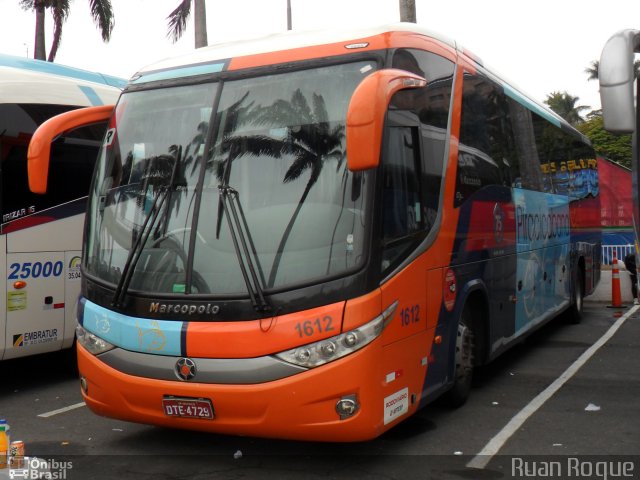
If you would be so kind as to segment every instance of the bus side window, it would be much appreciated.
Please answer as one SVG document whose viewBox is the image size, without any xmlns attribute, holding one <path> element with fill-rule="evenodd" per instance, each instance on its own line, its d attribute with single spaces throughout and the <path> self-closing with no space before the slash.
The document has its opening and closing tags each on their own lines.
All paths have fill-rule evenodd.
<svg viewBox="0 0 640 480">
<path fill-rule="evenodd" d="M 69 202 L 87 196 L 93 170 L 97 156 L 106 128 L 106 122 L 87 126 L 72 131 L 57 139 L 52 145 L 48 179 L 47 192 L 43 195 L 33 193 L 29 190 L 27 176 L 27 152 L 30 136 L 40 123 L 52 116 L 71 109 L 63 106 L 33 105 L 20 106 L 14 105 L 12 110 L 8 110 L 11 106 L 0 108 L 0 121 L 5 110 L 18 120 L 10 124 L 16 131 L 8 131 L 0 141 L 0 154 L 2 173 L 2 223 Z"/>
<path fill-rule="evenodd" d="M 465 72 L 464 78 L 460 132 L 460 143 L 458 159 L 458 172 L 454 205 L 459 206 L 471 197 L 476 191 L 490 185 L 511 187 L 513 181 L 511 167 L 518 161 L 511 123 L 508 102 L 503 90 L 499 85 L 483 75 L 473 75 Z"/>
<path fill-rule="evenodd" d="M 49 177 L 45 209 L 87 196 L 92 175 L 99 149 L 107 126 L 107 122 L 102 122 L 76 129 L 62 136 L 52 144 L 49 172 Z"/>
<path fill-rule="evenodd" d="M 508 99 L 511 122 L 514 133 L 515 144 L 517 152 L 516 159 L 511 165 L 511 174 L 513 179 L 512 186 L 537 191 L 544 191 L 548 183 L 548 176 L 544 168 L 541 164 L 537 145 L 534 118 L 538 116 L 530 111 L 530 110 L 515 100 Z"/>
<path fill-rule="evenodd" d="M 29 191 L 28 186 L 26 165 L 27 149 L 27 145 L 22 145 L 15 143 L 4 142 L 0 144 L 2 148 L 2 218 L 2 223 L 6 222 L 24 215 L 20 212 L 26 212 L 26 207 L 31 207 L 35 205 L 36 196 Z"/>
<path fill-rule="evenodd" d="M 416 236 L 422 233 L 425 221 L 424 217 L 421 186 L 420 157 L 419 139 L 417 127 L 389 127 L 388 133 L 387 147 L 384 154 L 382 164 L 383 185 L 382 190 L 383 250 L 382 271 L 396 264 L 415 242 Z"/>
<path fill-rule="evenodd" d="M 405 110 L 414 113 L 419 119 L 422 138 L 422 180 L 425 196 L 424 201 L 427 211 L 427 229 L 432 227 L 437 214 L 440 197 L 447 139 L 454 69 L 454 62 L 432 52 L 414 49 L 397 49 L 392 56 L 391 67 L 406 70 L 426 78 L 427 82 L 426 87 L 397 92 L 391 100 L 390 110 Z"/>
</svg>

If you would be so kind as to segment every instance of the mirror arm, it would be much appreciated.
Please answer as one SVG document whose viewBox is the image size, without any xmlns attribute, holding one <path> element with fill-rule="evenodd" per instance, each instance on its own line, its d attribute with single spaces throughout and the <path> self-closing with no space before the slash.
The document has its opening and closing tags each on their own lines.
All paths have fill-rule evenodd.
<svg viewBox="0 0 640 480">
<path fill-rule="evenodd" d="M 346 131 L 346 147 L 348 168 L 352 171 L 359 171 L 377 167 L 379 163 L 383 132 L 383 127 L 387 109 L 393 95 L 400 90 L 425 87 L 427 82 L 424 78 L 410 72 L 398 69 L 383 69 L 375 72 L 363 79 L 353 93 L 347 112 Z"/>
<path fill-rule="evenodd" d="M 58 136 L 75 128 L 110 119 L 115 105 L 107 105 L 105 106 L 87 107 L 69 111 L 51 118 L 41 124 L 31 138 L 28 150 L 28 170 L 29 188 L 34 193 L 42 194 L 46 193 L 47 187 L 49 165 L 51 150 L 51 144 Z"/>
</svg>

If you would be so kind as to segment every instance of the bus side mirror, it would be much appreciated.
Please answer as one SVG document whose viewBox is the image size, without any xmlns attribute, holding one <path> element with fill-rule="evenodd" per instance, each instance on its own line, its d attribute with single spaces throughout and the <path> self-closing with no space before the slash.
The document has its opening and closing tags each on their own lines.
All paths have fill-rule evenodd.
<svg viewBox="0 0 640 480">
<path fill-rule="evenodd" d="M 361 83 L 357 86 L 352 96 L 347 110 L 346 133 L 347 166 L 350 171 L 360 171 L 376 167 L 379 165 L 385 115 L 392 96 L 399 90 L 424 87 L 428 83 L 424 78 L 404 70 L 394 69 L 383 69 L 375 72 L 363 79 Z"/>
<path fill-rule="evenodd" d="M 30 189 L 33 193 L 46 194 L 47 188 L 51 143 L 59 136 L 73 129 L 99 122 L 108 120 L 113 112 L 114 105 L 89 107 L 66 112 L 51 118 L 43 123 L 35 132 L 32 137 L 28 149 L 28 180 Z"/>
<path fill-rule="evenodd" d="M 634 78 L 634 52 L 640 51 L 640 31 L 634 30 L 623 30 L 613 35 L 604 46 L 599 63 L 598 72 L 600 87 L 600 94 L 603 112 L 604 128 L 614 133 L 632 133 L 635 129 L 634 94 L 633 90 Z"/>
</svg>

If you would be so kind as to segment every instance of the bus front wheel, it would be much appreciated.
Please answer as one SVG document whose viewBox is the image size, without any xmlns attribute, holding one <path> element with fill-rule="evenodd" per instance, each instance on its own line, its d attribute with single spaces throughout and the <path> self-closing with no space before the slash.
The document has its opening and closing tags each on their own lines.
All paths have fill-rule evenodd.
<svg viewBox="0 0 640 480">
<path fill-rule="evenodd" d="M 474 357 L 473 359 L 474 345 L 474 333 L 472 328 L 471 313 L 471 308 L 467 305 L 464 309 L 458 323 L 455 350 L 455 367 L 453 387 L 447 392 L 448 402 L 452 407 L 458 407 L 465 403 L 469 395 L 472 384 Z"/>
</svg>

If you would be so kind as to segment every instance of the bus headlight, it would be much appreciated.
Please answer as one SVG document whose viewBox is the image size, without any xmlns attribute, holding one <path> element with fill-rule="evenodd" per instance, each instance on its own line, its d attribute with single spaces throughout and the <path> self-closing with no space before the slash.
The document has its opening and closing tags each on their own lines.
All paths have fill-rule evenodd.
<svg viewBox="0 0 640 480">
<path fill-rule="evenodd" d="M 89 352 L 94 355 L 100 354 L 115 348 L 115 346 L 83 328 L 79 324 L 76 328 L 76 335 L 78 343 L 82 345 Z"/>
<path fill-rule="evenodd" d="M 398 303 L 397 300 L 382 313 L 371 321 L 355 329 L 342 334 L 276 354 L 276 357 L 286 362 L 305 367 L 313 368 L 336 360 L 357 351 L 370 343 L 380 335 L 395 313 Z"/>
</svg>

